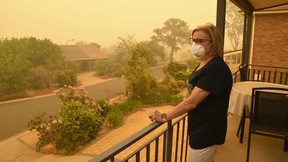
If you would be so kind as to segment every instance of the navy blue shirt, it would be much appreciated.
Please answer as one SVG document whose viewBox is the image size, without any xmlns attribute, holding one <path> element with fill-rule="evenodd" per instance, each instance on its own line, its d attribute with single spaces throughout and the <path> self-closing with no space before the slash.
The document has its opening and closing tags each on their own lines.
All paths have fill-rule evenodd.
<svg viewBox="0 0 288 162">
<path fill-rule="evenodd" d="M 232 75 L 230 69 L 221 57 L 215 57 L 200 69 L 196 71 L 196 70 L 188 77 L 188 82 L 192 87 L 196 86 L 211 93 L 202 101 L 202 102 L 198 104 L 196 108 L 188 112 L 188 122 L 189 144 L 191 148 L 196 149 L 200 149 L 208 147 L 214 145 L 219 145 L 224 143 L 226 135 L 227 127 L 227 111 L 228 109 L 230 92 L 232 87 Z"/>
</svg>

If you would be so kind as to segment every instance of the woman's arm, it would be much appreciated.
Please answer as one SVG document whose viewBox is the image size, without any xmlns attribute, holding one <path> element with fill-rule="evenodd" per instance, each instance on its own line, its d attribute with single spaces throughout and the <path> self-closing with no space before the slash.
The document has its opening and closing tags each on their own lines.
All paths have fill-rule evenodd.
<svg viewBox="0 0 288 162">
<path fill-rule="evenodd" d="M 161 118 L 161 114 L 159 111 L 155 110 L 154 112 L 150 113 L 149 118 L 153 121 L 164 122 L 172 119 L 182 115 L 193 109 L 201 102 L 211 93 L 207 91 L 197 87 L 196 85 L 192 91 L 189 97 L 185 99 L 180 103 L 172 110 L 166 114 L 166 120 L 164 120 Z"/>
</svg>

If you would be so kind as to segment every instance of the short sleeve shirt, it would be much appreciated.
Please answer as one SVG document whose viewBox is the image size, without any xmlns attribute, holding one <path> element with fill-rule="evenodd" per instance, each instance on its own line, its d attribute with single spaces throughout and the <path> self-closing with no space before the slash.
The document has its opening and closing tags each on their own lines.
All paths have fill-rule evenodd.
<svg viewBox="0 0 288 162">
<path fill-rule="evenodd" d="M 199 149 L 207 147 L 218 144 L 223 144 L 225 140 L 227 128 L 227 111 L 228 109 L 230 92 L 232 87 L 232 75 L 230 69 L 221 57 L 215 57 L 208 62 L 205 66 L 198 70 L 193 72 L 188 78 L 188 82 L 192 88 L 196 86 L 211 93 L 208 96 L 192 110 L 188 112 L 188 122 L 189 143 L 190 147 L 195 149 Z"/>
</svg>

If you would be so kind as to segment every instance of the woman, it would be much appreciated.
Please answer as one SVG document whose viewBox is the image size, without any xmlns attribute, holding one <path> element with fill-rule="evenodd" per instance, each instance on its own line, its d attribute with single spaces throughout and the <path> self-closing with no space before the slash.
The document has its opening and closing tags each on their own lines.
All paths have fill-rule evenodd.
<svg viewBox="0 0 288 162">
<path fill-rule="evenodd" d="M 216 155 L 218 145 L 224 144 L 227 128 L 227 112 L 229 101 L 230 92 L 232 87 L 232 76 L 229 68 L 222 58 L 223 56 L 223 39 L 217 28 L 211 24 L 196 27 L 192 32 L 192 44 L 191 51 L 195 56 L 199 58 L 201 62 L 189 77 L 188 81 L 191 86 L 191 95 L 185 99 L 172 110 L 170 112 L 162 114 L 156 110 L 149 115 L 149 117 L 152 121 L 165 122 L 188 112 L 188 123 L 189 145 L 190 147 L 188 160 L 191 162 L 211 162 Z"/>
</svg>

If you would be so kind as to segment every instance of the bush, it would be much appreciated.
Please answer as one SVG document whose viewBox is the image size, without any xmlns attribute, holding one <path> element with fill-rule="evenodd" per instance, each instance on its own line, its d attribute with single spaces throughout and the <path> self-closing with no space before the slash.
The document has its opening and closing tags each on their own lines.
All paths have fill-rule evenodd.
<svg viewBox="0 0 288 162">
<path fill-rule="evenodd" d="M 61 107 L 60 115 L 62 124 L 57 135 L 57 137 L 55 141 L 56 147 L 59 150 L 63 150 L 65 154 L 70 154 L 74 153 L 77 147 L 82 145 L 95 138 L 100 130 L 102 123 L 102 119 L 98 113 L 94 110 L 78 101 L 72 101 L 67 103 Z"/>
<path fill-rule="evenodd" d="M 106 74 L 106 68 L 108 64 L 107 60 L 98 60 L 94 62 L 96 63 L 95 64 L 94 69 L 96 74 L 100 76 L 102 76 Z"/>
<path fill-rule="evenodd" d="M 38 66 L 38 67 L 31 69 L 29 74 L 28 79 L 31 84 L 31 87 L 34 89 L 36 89 L 49 88 L 52 83 L 53 85 L 53 80 L 50 76 L 49 72 L 48 71 L 45 67 L 41 66 Z"/>
<path fill-rule="evenodd" d="M 107 116 L 106 123 L 107 121 L 108 126 L 113 127 L 118 127 L 122 125 L 123 123 L 123 115 L 127 114 L 128 113 L 134 112 L 138 110 L 139 106 L 142 103 L 138 100 L 132 100 L 130 99 L 121 103 L 118 103 L 110 107 L 110 111 Z"/>
<path fill-rule="evenodd" d="M 111 111 L 112 107 L 112 106 L 107 103 L 107 102 L 103 100 L 99 100 L 98 102 L 97 100 L 97 105 L 99 105 L 101 107 L 102 111 L 100 111 L 101 116 L 104 118 L 106 118 L 110 111 Z"/>
<path fill-rule="evenodd" d="M 158 88 L 158 92 L 161 93 L 165 93 L 176 94 L 180 92 L 182 90 L 187 87 L 187 83 L 181 80 L 177 80 L 168 74 L 166 74 L 162 81 L 159 83 Z"/>
<path fill-rule="evenodd" d="M 104 76 L 115 77 L 119 77 L 124 74 L 124 66 L 119 63 L 114 61 L 114 62 L 110 60 L 99 60 L 101 61 L 96 61 L 95 64 L 94 68 L 95 72 L 98 76 Z"/>
<path fill-rule="evenodd" d="M 123 110 L 122 112 L 119 108 L 118 110 L 118 107 L 113 107 L 109 114 L 107 116 L 106 121 L 108 125 L 108 126 L 113 127 L 118 127 L 122 125 L 123 123 Z"/>
<path fill-rule="evenodd" d="M 82 88 L 78 88 L 70 86 L 64 86 L 64 87 L 59 89 L 56 94 L 57 94 L 60 100 L 60 104 L 64 104 L 68 102 L 68 103 L 72 101 L 78 101 L 83 104 L 90 107 L 91 108 L 96 110 L 97 111 L 102 111 L 102 109 L 96 102 L 93 98 L 89 97 L 86 90 Z"/>
<path fill-rule="evenodd" d="M 189 74 L 187 71 L 187 65 L 185 64 L 181 64 L 174 62 L 170 62 L 168 65 L 163 67 L 163 70 L 164 74 L 168 74 L 177 80 L 181 80 L 186 81 Z"/>
<path fill-rule="evenodd" d="M 95 138 L 100 129 L 102 125 L 103 119 L 101 112 L 102 112 L 102 108 L 93 98 L 89 97 L 86 91 L 82 88 L 78 88 L 70 86 L 65 86 L 57 91 L 58 96 L 62 105 L 61 107 L 60 116 L 62 123 L 59 133 L 55 142 L 56 144 L 56 148 L 64 151 L 65 153 L 70 154 L 74 153 L 76 148 Z M 104 103 L 101 105 L 105 105 Z"/>
<path fill-rule="evenodd" d="M 57 150 L 56 151 L 62 150 L 65 154 L 73 154 L 78 147 L 90 141 L 96 137 L 102 125 L 104 117 L 102 115 L 102 106 L 109 111 L 110 108 L 104 102 L 100 102 L 102 105 L 98 105 L 95 100 L 88 96 L 85 90 L 69 86 L 64 86 L 66 87 L 60 89 L 57 93 L 60 100 L 61 107 L 59 115 L 59 118 L 52 116 L 47 117 L 46 113 L 38 115 L 35 119 L 29 121 L 28 126 L 30 130 L 35 129 L 39 134 L 39 141 L 37 145 L 37 151 L 43 146 L 49 144 L 55 145 Z"/>
<path fill-rule="evenodd" d="M 117 105 L 117 109 L 119 109 L 124 113 L 133 112 L 137 111 L 140 104 L 140 101 L 136 100 L 126 100 L 128 101 L 124 101 L 124 102 Z"/>
<path fill-rule="evenodd" d="M 61 124 L 59 121 L 58 117 L 52 115 L 48 116 L 46 112 L 39 114 L 33 119 L 28 122 L 28 127 L 30 131 L 35 129 L 38 133 L 38 140 L 39 140 L 36 145 L 36 151 L 39 151 L 41 147 L 54 142 L 55 140 Z"/>
<path fill-rule="evenodd" d="M 141 100 L 141 101 L 144 105 L 148 105 L 157 106 L 166 104 L 175 105 L 176 105 L 182 101 L 183 97 L 179 96 L 176 94 L 175 94 L 164 93 L 160 94 L 153 96 L 150 97 L 145 99 L 146 100 Z"/>
<path fill-rule="evenodd" d="M 58 86 L 62 87 L 66 85 L 68 85 L 72 86 L 76 85 L 77 81 L 76 72 L 75 72 L 72 70 L 68 70 L 64 71 L 61 71 L 57 73 L 56 78 L 56 82 L 60 85 Z"/>
<path fill-rule="evenodd" d="M 114 77 L 122 77 L 120 76 L 124 75 L 124 66 L 119 63 L 111 62 L 113 63 L 111 63 L 106 67 L 106 71 L 107 71 L 106 75 L 109 74 L 109 76 Z"/>
</svg>

